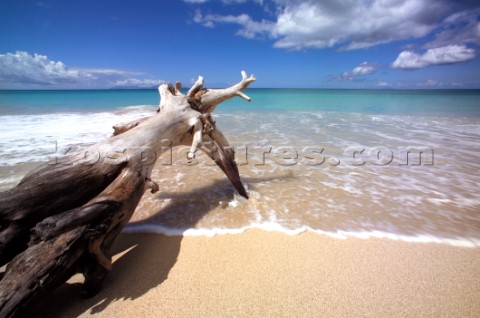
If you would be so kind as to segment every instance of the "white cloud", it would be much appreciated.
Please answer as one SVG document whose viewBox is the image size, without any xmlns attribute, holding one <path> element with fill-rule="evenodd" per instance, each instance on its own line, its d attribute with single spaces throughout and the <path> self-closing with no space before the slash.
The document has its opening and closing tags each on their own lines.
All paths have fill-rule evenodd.
<svg viewBox="0 0 480 318">
<path fill-rule="evenodd" d="M 390 84 L 387 82 L 383 81 L 379 81 L 377 84 L 378 87 L 382 87 L 384 88 L 389 86 Z"/>
<path fill-rule="evenodd" d="M 425 86 L 432 87 L 437 87 L 441 85 L 441 83 L 437 81 L 430 79 L 425 82 Z"/>
<path fill-rule="evenodd" d="M 401 81 L 393 82 L 389 82 L 381 81 L 377 83 L 377 88 L 386 88 L 409 89 L 456 89 L 460 88 L 465 89 L 478 89 L 480 86 L 480 82 L 442 82 L 437 80 L 430 79 L 420 82 L 411 81 L 405 82 Z"/>
<path fill-rule="evenodd" d="M 361 76 L 364 76 L 369 75 L 374 73 L 377 67 L 373 64 L 365 62 L 363 62 L 356 67 L 351 71 L 342 73 L 342 74 L 335 79 L 340 80 L 352 80 Z"/>
<path fill-rule="evenodd" d="M 475 50 L 467 47 L 464 45 L 448 45 L 446 46 L 440 47 L 427 50 L 424 54 L 420 55 L 415 53 L 412 51 L 402 51 L 397 58 L 391 65 L 393 68 L 402 69 L 417 69 L 429 66 L 435 65 L 452 64 L 466 62 L 475 58 Z"/>
<path fill-rule="evenodd" d="M 194 17 L 194 22 L 201 24 L 206 27 L 212 28 L 217 24 L 227 23 L 228 24 L 237 24 L 243 27 L 237 31 L 237 35 L 252 39 L 258 37 L 262 34 L 267 34 L 272 31 L 273 23 L 263 20 L 261 22 L 257 22 L 250 18 L 247 14 L 233 15 L 218 15 L 210 14 L 203 16 L 200 10 L 197 10 Z"/>
<path fill-rule="evenodd" d="M 375 70 L 375 68 L 373 65 L 366 62 L 363 62 L 358 66 L 353 69 L 351 73 L 353 76 L 366 75 L 372 74 Z"/>
<path fill-rule="evenodd" d="M 85 68 L 77 68 L 76 70 L 83 73 L 84 74 L 91 74 L 109 76 L 126 76 L 137 75 L 141 75 L 144 73 L 136 72 L 124 71 L 120 70 L 110 69 L 105 69 Z"/>
<path fill-rule="evenodd" d="M 117 80 L 114 84 L 119 87 L 124 86 L 145 87 L 150 87 L 157 86 L 164 83 L 164 81 L 162 80 L 148 79 L 129 78 L 127 78 L 129 79 L 121 80 Z"/>
<path fill-rule="evenodd" d="M 115 86 L 135 85 L 140 86 L 151 86 L 153 82 L 158 83 L 163 81 L 158 80 L 135 78 L 132 76 L 142 76 L 145 74 L 111 69 L 76 69 L 70 68 L 60 61 L 52 61 L 47 56 L 19 51 L 15 53 L 0 54 L 0 88 L 4 89 L 15 88 L 40 88 L 44 87 L 55 88 L 104 88 Z"/>
<path fill-rule="evenodd" d="M 40 84 L 51 85 L 61 83 L 73 83 L 79 80 L 83 76 L 78 70 L 71 70 L 65 66 L 62 62 L 56 62 L 49 60 L 46 56 L 37 54 L 31 55 L 26 52 L 17 52 L 0 55 L 0 82 L 8 81 L 29 84 Z"/>
<path fill-rule="evenodd" d="M 316 0 L 274 0 L 276 7 L 276 21 L 256 21 L 246 14 L 236 16 L 212 15 L 203 16 L 195 22 L 211 27 L 216 23 L 232 23 L 240 25 L 240 29 L 237 34 L 250 38 L 263 37 L 267 36 L 275 39 L 274 46 L 278 48 L 293 49 L 318 48 L 334 47 L 346 50 L 365 48 L 398 40 L 424 37 L 436 29 L 443 23 L 442 19 L 448 14 L 452 12 L 453 2 L 446 0 L 347 0 L 343 1 L 333 0 L 320 1 Z"/>
</svg>

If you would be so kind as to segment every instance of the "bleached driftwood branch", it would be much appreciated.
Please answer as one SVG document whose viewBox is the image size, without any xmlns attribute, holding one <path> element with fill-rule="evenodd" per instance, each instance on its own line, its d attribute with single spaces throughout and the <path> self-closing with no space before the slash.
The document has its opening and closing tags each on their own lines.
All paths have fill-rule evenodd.
<svg viewBox="0 0 480 318">
<path fill-rule="evenodd" d="M 190 95 L 195 94 L 193 98 L 196 102 L 198 101 L 199 105 L 198 110 L 202 113 L 212 113 L 215 109 L 217 105 L 223 102 L 236 96 L 241 97 L 247 101 L 251 101 L 251 98 L 244 94 L 243 92 L 250 84 L 256 80 L 254 76 L 247 77 L 245 71 L 240 72 L 242 76 L 242 80 L 238 83 L 228 88 L 224 89 L 209 89 L 202 93 L 201 93 L 200 89 L 203 85 L 203 78 L 199 77 L 199 78 L 192 88 L 196 88 L 191 92 L 189 91 Z M 196 99 L 195 95 L 199 96 Z"/>
</svg>

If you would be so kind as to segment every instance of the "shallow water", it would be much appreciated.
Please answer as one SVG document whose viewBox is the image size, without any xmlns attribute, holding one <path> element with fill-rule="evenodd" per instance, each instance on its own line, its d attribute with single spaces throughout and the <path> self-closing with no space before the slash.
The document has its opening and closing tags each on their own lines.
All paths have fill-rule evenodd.
<svg viewBox="0 0 480 318">
<path fill-rule="evenodd" d="M 250 196 L 249 201 L 239 197 L 218 168 L 202 155 L 192 165 L 185 162 L 185 149 L 177 148 L 162 155 L 157 161 L 152 178 L 160 184 L 161 191 L 155 194 L 146 193 L 126 231 L 155 232 L 167 234 L 207 235 L 241 232 L 249 228 L 283 231 L 292 234 L 309 230 L 342 238 L 350 236 L 369 237 L 384 237 L 414 241 L 441 242 L 455 245 L 480 246 L 480 143 L 480 93 L 476 91 L 459 92 L 411 91 L 251 90 L 252 105 L 238 99 L 218 108 L 214 118 L 235 149 L 240 172 Z M 35 164 L 77 149 L 109 136 L 113 124 L 146 115 L 154 111 L 155 99 L 150 106 L 120 107 L 109 109 L 86 107 L 88 111 L 70 112 L 61 107 L 44 113 L 3 111 L 0 132 L 0 190 L 12 187 Z M 285 99 L 295 100 L 297 104 L 287 107 Z"/>
</svg>

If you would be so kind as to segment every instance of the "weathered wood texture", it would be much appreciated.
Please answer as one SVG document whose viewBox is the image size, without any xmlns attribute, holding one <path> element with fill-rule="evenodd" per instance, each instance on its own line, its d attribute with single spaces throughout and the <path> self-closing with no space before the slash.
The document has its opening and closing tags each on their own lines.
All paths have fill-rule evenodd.
<svg viewBox="0 0 480 318">
<path fill-rule="evenodd" d="M 84 296 L 90 296 L 96 293 L 112 265 L 109 250 L 116 237 L 127 223 L 147 188 L 154 192 L 159 190 L 159 185 L 150 179 L 155 160 L 168 146 L 189 145 L 188 159 L 193 159 L 198 149 L 202 149 L 224 172 L 240 195 L 249 198 L 240 178 L 233 151 L 224 135 L 216 128 L 211 113 L 219 103 L 237 96 L 250 100 L 243 92 L 255 78 L 242 72 L 242 80 L 234 86 L 224 89 L 203 89 L 203 77 L 199 78 L 192 88 L 185 95 L 180 92 L 181 84 L 159 86 L 161 100 L 157 114 L 128 123 L 114 126 L 114 135 L 78 153 L 44 164 L 27 174 L 17 186 L 0 194 L 0 266 L 8 264 L 0 282 L 0 317 L 10 317 L 28 315 L 46 296 L 75 273 L 83 273 L 85 277 Z"/>
</svg>

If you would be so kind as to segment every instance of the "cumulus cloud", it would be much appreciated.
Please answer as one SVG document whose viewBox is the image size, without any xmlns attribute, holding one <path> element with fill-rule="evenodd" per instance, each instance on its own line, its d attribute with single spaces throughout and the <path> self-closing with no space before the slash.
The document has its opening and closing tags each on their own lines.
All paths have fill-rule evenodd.
<svg viewBox="0 0 480 318">
<path fill-rule="evenodd" d="M 263 37 L 267 36 L 275 40 L 274 46 L 278 48 L 291 49 L 320 48 L 334 47 L 345 50 L 359 49 L 399 40 L 424 37 L 442 25 L 444 18 L 460 5 L 448 0 L 347 0 L 343 1 L 333 0 L 274 0 L 276 17 L 275 21 L 264 20 L 256 21 L 246 14 L 234 16 L 217 15 L 197 16 L 196 22 L 212 28 L 217 23 L 229 23 L 238 24 L 240 28 L 237 34 L 250 38 Z"/>
<path fill-rule="evenodd" d="M 420 55 L 411 51 L 402 51 L 397 58 L 391 65 L 393 68 L 410 70 L 422 68 L 429 66 L 435 65 L 452 64 L 466 62 L 475 58 L 475 50 L 467 47 L 464 45 L 449 45 L 440 47 L 427 50 L 424 54 Z"/>
<path fill-rule="evenodd" d="M 141 86 L 153 86 L 150 84 L 163 82 L 161 80 L 141 79 L 135 78 L 132 76 L 141 76 L 144 74 L 119 70 L 105 69 L 73 69 L 68 67 L 60 61 L 52 61 L 47 56 L 19 51 L 15 53 L 0 54 L 0 88 L 6 89 L 13 88 L 40 88 L 44 87 L 55 88 L 102 88 L 114 86 L 130 86 L 134 85 Z"/>
<path fill-rule="evenodd" d="M 32 84 L 41 84 L 50 85 L 62 83 L 74 83 L 83 76 L 79 71 L 69 69 L 61 62 L 50 61 L 46 56 L 37 54 L 31 55 L 26 52 L 17 52 L 0 55 L 0 82 L 6 82 Z"/>
<path fill-rule="evenodd" d="M 352 80 L 357 78 L 363 76 L 369 75 L 374 73 L 376 69 L 376 65 L 367 62 L 363 62 L 352 70 L 352 71 L 345 72 L 336 78 L 338 80 Z"/>
<path fill-rule="evenodd" d="M 403 1 L 389 0 L 357 1 L 342 1 L 331 0 L 323 2 L 313 1 L 303 2 L 298 5 L 288 5 L 278 17 L 274 34 L 279 38 L 275 44 L 276 47 L 297 49 L 308 48 L 321 48 L 338 46 L 342 49 L 347 50 L 365 48 L 401 39 L 423 37 L 432 31 L 437 25 L 431 14 L 439 13 L 445 9 L 441 2 L 410 0 Z"/>
</svg>

